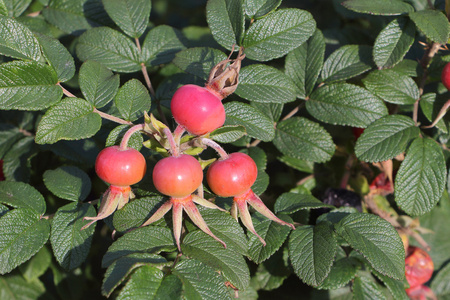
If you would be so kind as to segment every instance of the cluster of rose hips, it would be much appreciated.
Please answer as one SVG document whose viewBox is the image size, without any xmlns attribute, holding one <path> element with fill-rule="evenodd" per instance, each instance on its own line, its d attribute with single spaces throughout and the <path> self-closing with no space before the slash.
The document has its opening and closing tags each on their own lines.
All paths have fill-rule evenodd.
<svg viewBox="0 0 450 300">
<path fill-rule="evenodd" d="M 230 214 L 237 220 L 239 214 L 243 224 L 265 244 L 265 242 L 255 231 L 248 208 L 247 203 L 257 211 L 275 222 L 295 228 L 292 224 L 287 223 L 276 217 L 264 204 L 251 188 L 257 177 L 257 166 L 250 156 L 239 152 L 227 154 L 219 144 L 208 138 L 209 133 L 225 124 L 226 115 L 222 100 L 236 90 L 241 62 L 245 56 L 240 49 L 237 59 L 226 59 L 213 68 L 205 87 L 190 84 L 180 87 L 173 96 L 171 102 L 171 111 L 174 119 L 178 125 L 173 133 L 163 124 L 152 117 L 146 124 L 133 126 L 124 136 L 120 146 L 108 147 L 99 153 L 95 166 L 98 176 L 110 185 L 103 197 L 97 217 L 85 217 L 92 221 L 82 228 L 87 227 L 97 220 L 103 219 L 122 207 L 133 197 L 130 186 L 138 182 L 144 177 L 146 170 L 145 159 L 139 151 L 127 147 L 129 137 L 135 132 L 141 130 L 150 135 L 168 150 L 168 156 L 158 161 L 153 169 L 152 177 L 155 188 L 161 193 L 170 197 L 142 226 L 148 225 L 160 219 L 172 208 L 173 230 L 176 243 L 179 250 L 182 227 L 183 210 L 199 228 L 225 246 L 227 245 L 213 234 L 197 209 L 195 203 L 210 208 L 223 210 L 211 202 L 203 198 L 203 168 L 198 159 L 183 152 L 179 144 L 185 131 L 191 135 L 197 144 L 203 147 L 210 146 L 221 156 L 208 167 L 206 178 L 208 185 L 212 192 L 221 197 L 233 197 L 233 203 Z"/>
<path fill-rule="evenodd" d="M 405 273 L 406 277 L 409 287 L 406 292 L 410 299 L 424 300 L 427 299 L 437 299 L 433 292 L 430 288 L 424 285 L 431 278 L 434 269 L 434 265 L 432 260 L 428 253 L 424 250 L 418 247 L 409 246 L 407 250 L 407 255 L 405 261 Z"/>
</svg>

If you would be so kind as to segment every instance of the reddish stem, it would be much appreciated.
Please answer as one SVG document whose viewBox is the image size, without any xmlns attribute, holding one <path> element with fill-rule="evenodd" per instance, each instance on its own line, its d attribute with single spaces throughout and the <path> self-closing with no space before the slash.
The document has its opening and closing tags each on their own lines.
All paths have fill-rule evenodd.
<svg viewBox="0 0 450 300">
<path fill-rule="evenodd" d="M 163 131 L 167 138 L 170 146 L 170 151 L 172 155 L 172 156 L 177 157 L 180 155 L 178 146 L 171 131 L 167 128 L 164 128 Z"/>
<path fill-rule="evenodd" d="M 212 140 L 207 138 L 202 138 L 201 140 L 203 144 L 204 144 L 212 148 L 219 154 L 220 158 L 221 159 L 223 160 L 228 158 L 228 154 L 226 152 L 219 144 Z"/>
<path fill-rule="evenodd" d="M 134 133 L 136 132 L 144 129 L 144 124 L 139 124 L 130 128 L 124 135 L 120 144 L 120 149 L 122 150 L 126 150 L 129 140 Z"/>
<path fill-rule="evenodd" d="M 178 125 L 175 130 L 173 136 L 174 134 L 174 139 L 176 144 L 179 149 L 180 145 L 181 138 L 183 134 L 186 130 L 185 129 L 183 126 Z"/>
</svg>

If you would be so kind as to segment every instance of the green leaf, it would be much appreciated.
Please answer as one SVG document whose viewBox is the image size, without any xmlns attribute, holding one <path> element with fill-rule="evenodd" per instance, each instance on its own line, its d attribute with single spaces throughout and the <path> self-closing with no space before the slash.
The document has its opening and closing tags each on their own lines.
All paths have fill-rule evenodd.
<svg viewBox="0 0 450 300">
<path fill-rule="evenodd" d="M 279 160 L 288 166 L 302 172 L 309 173 L 313 174 L 314 168 L 314 163 L 304 160 L 295 158 L 288 156 L 284 155 L 280 157 L 278 157 L 278 161 Z"/>
<path fill-rule="evenodd" d="M 373 57 L 374 61 L 379 68 L 389 68 L 394 66 L 401 62 L 403 58 L 413 44 L 415 35 L 415 26 L 410 20 L 401 17 L 393 20 L 379 33 L 375 41 L 373 49 Z"/>
<path fill-rule="evenodd" d="M 261 148 L 257 147 L 249 147 L 249 148 L 241 150 L 241 152 L 243 152 L 249 155 L 255 162 L 259 171 L 263 171 L 266 170 L 267 164 L 267 156 L 265 152 Z"/>
<path fill-rule="evenodd" d="M 82 170 L 74 166 L 64 166 L 58 168 L 54 170 L 49 170 L 45 171 L 43 175 L 43 179 L 44 183 L 49 190 L 54 194 L 59 197 L 63 199 L 74 201 L 84 201 L 89 194 L 91 190 L 91 181 L 88 175 Z"/>
<path fill-rule="evenodd" d="M 22 61 L 15 61 L 6 63 L 0 65 L 0 95 L 2 95 L 0 102 L 0 109 L 5 110 L 10 110 L 14 109 L 23 110 L 39 110 L 44 109 L 60 101 L 62 95 L 62 91 L 60 87 L 56 85 L 57 79 L 56 74 L 50 66 L 45 65 L 30 61 L 26 62 Z"/>
<path fill-rule="evenodd" d="M 405 160 L 402 162 L 398 171 L 395 182 L 395 200 L 401 209 L 411 216 L 420 216 L 431 210 L 437 203 L 441 199 L 446 183 L 447 172 L 445 164 L 445 159 L 442 149 L 434 140 L 427 138 L 416 138 L 412 143 L 407 151 Z"/>
<path fill-rule="evenodd" d="M 44 198 L 41 193 L 32 186 L 22 182 L 0 181 L 0 203 L 5 204 L 14 208 L 27 208 L 33 210 L 38 217 L 44 214 L 46 210 L 46 204 Z"/>
<path fill-rule="evenodd" d="M 203 47 L 198 47 L 196 48 L 191 48 L 178 52 L 175 56 L 173 63 L 182 70 L 188 73 L 199 77 L 204 79 L 208 78 L 210 71 L 215 65 L 224 60 L 228 58 L 224 53 L 219 50 L 211 48 Z"/>
<path fill-rule="evenodd" d="M 275 133 L 274 125 L 272 121 L 258 110 L 250 105 L 239 102 L 229 102 L 224 105 L 226 114 L 226 118 L 225 125 L 240 125 L 244 126 L 249 136 L 264 141 L 270 141 L 274 139 Z"/>
<path fill-rule="evenodd" d="M 333 52 L 326 60 L 323 65 L 323 68 L 321 74 L 321 79 L 328 83 L 345 80 L 361 74 L 371 69 L 373 64 L 372 59 L 372 47 L 368 46 L 350 45 L 345 45 Z"/>
<path fill-rule="evenodd" d="M 77 98 L 65 98 L 65 99 L 47 111 L 40 121 L 36 135 L 36 143 L 41 144 L 51 144 L 61 140 L 76 140 L 91 137 L 101 128 L 101 118 L 98 114 L 93 112 L 93 106 L 85 100 Z"/>
<path fill-rule="evenodd" d="M 386 298 L 376 283 L 367 277 L 363 276 L 359 276 L 354 279 L 353 286 L 353 299 L 358 300 L 367 300 L 371 299 L 376 300 L 385 300 Z"/>
<path fill-rule="evenodd" d="M 315 226 L 305 225 L 297 228 L 291 234 L 289 241 L 289 253 L 291 262 L 295 272 L 304 283 L 313 286 L 318 286 L 323 282 L 329 273 L 336 253 L 337 245 L 336 237 L 329 223 L 323 222 Z"/>
<path fill-rule="evenodd" d="M 167 200 L 167 199 L 158 194 L 147 197 L 140 198 L 130 202 L 121 209 L 117 211 L 114 215 L 113 222 L 115 229 L 121 232 L 127 231 L 132 228 L 135 228 L 143 224 L 146 220 L 152 216 L 152 215 L 163 202 Z"/>
<path fill-rule="evenodd" d="M 167 25 L 160 25 L 150 30 L 147 35 L 142 46 L 142 54 L 143 60 L 146 66 L 157 66 L 161 64 L 165 64 L 171 62 L 175 58 L 175 54 L 186 48 L 185 46 L 186 40 L 180 31 Z"/>
<path fill-rule="evenodd" d="M 245 135 L 246 135 L 246 130 L 244 126 L 236 125 L 232 126 L 222 126 L 222 127 L 215 130 L 210 134 L 210 138 L 220 143 L 230 143 L 234 142 Z"/>
<path fill-rule="evenodd" d="M 284 106 L 284 104 L 276 103 L 266 103 L 256 102 L 252 102 L 249 104 L 263 113 L 267 116 L 274 122 L 278 122 L 281 116 Z"/>
<path fill-rule="evenodd" d="M 50 233 L 50 224 L 47 219 L 41 219 L 33 210 L 25 208 L 19 208 L 10 211 L 0 218 L 0 274 L 10 273 L 15 268 L 35 255 L 47 241 Z"/>
<path fill-rule="evenodd" d="M 243 257 L 238 253 L 229 249 L 224 249 L 222 245 L 201 231 L 195 231 L 189 233 L 185 236 L 181 247 L 184 254 L 195 259 L 197 259 L 213 268 L 222 272 L 223 276 L 239 289 L 245 289 L 249 284 L 250 276 L 248 267 Z"/>
<path fill-rule="evenodd" d="M 36 255 L 32 257 L 29 261 L 19 266 L 19 268 L 22 274 L 28 283 L 34 281 L 44 274 L 49 267 L 50 266 L 52 257 L 50 251 L 46 247 L 42 247 Z"/>
<path fill-rule="evenodd" d="M 29 166 L 31 158 L 38 153 L 37 145 L 34 142 L 34 136 L 25 136 L 12 146 L 10 150 L 7 152 L 3 158 L 3 170 L 6 180 L 11 181 L 29 181 L 31 173 L 30 166 Z"/>
<path fill-rule="evenodd" d="M 110 132 L 107 138 L 105 145 L 105 147 L 109 147 L 115 145 L 120 145 L 122 139 L 125 133 L 130 129 L 130 125 L 119 125 Z M 142 148 L 143 138 L 142 134 L 139 131 L 132 134 L 128 142 L 127 147 L 133 148 L 139 151 Z"/>
<path fill-rule="evenodd" d="M 371 214 L 363 213 L 352 213 L 345 217 L 335 225 L 335 231 L 349 243 L 351 247 L 363 255 L 375 270 L 394 279 L 403 280 L 405 275 L 404 270 L 404 266 L 405 252 L 402 241 L 394 227 L 390 223 L 379 217 Z"/>
<path fill-rule="evenodd" d="M 372 270 L 371 270 L 374 275 L 384 283 L 384 284 L 388 289 L 392 295 L 393 299 L 404 300 L 408 300 L 409 298 L 405 291 L 405 286 L 403 281 L 395 280 L 387 276 L 383 275 L 376 271 Z"/>
<path fill-rule="evenodd" d="M 355 155 L 361 160 L 369 162 L 378 162 L 388 160 L 393 158 L 405 151 L 411 140 L 419 136 L 420 131 L 418 127 L 416 127 L 413 120 L 409 117 L 397 114 L 386 116 L 377 120 L 370 125 L 357 140 L 355 148 Z"/>
<path fill-rule="evenodd" d="M 172 273 L 178 277 L 182 281 L 184 289 L 184 293 L 183 296 L 188 300 L 204 300 L 231 299 L 230 295 L 229 295 L 223 279 L 220 275 L 204 263 L 194 259 L 186 259 L 178 263 L 172 271 Z"/>
<path fill-rule="evenodd" d="M 431 124 L 437 117 L 443 106 L 448 99 L 445 97 L 437 97 L 436 93 L 427 93 L 422 95 L 419 104 L 421 110 Z M 445 118 L 441 118 L 435 125 L 439 130 L 446 134 L 449 132 L 448 123 Z"/>
<path fill-rule="evenodd" d="M 446 44 L 448 40 L 450 32 L 450 26 L 449 22 L 446 17 L 441 11 L 435 10 L 423 10 L 410 13 L 409 16 L 414 23 L 421 32 L 428 38 L 434 42 L 442 44 Z"/>
<path fill-rule="evenodd" d="M 291 230 L 290 227 L 277 223 L 268 219 L 259 213 L 255 213 L 252 218 L 255 230 L 266 242 L 267 244 L 264 246 L 256 235 L 248 232 L 249 240 L 249 244 L 248 257 L 257 264 L 259 264 L 273 255 L 282 245 L 285 241 Z M 292 223 L 292 220 L 289 216 L 283 215 L 278 216 L 286 222 Z"/>
<path fill-rule="evenodd" d="M 431 288 L 435 293 L 437 297 L 438 295 L 438 299 L 449 299 L 450 297 L 450 264 L 447 264 L 445 267 L 440 270 L 434 278 L 431 283 Z"/>
<path fill-rule="evenodd" d="M 70 80 L 74 76 L 75 72 L 75 65 L 74 60 L 72 56 L 63 44 L 62 44 L 56 39 L 52 38 L 47 35 L 36 33 L 38 39 L 41 46 L 42 52 L 46 60 L 52 68 L 53 68 L 57 75 L 58 81 L 63 82 Z"/>
<path fill-rule="evenodd" d="M 93 206 L 87 203 L 70 203 L 58 209 L 52 221 L 51 235 L 50 240 L 53 250 L 53 252 L 57 260 L 62 267 L 67 270 L 72 270 L 80 266 L 86 259 L 89 253 L 92 239 L 95 229 L 95 225 L 89 227 L 83 230 L 80 229 L 87 223 L 82 219 L 85 217 L 92 217 L 96 216 L 96 212 Z"/>
<path fill-rule="evenodd" d="M 33 34 L 28 28 L 17 21 L 8 17 L 0 16 L 0 54 L 10 57 L 21 59 L 30 59 L 38 62 L 41 56 L 39 45 L 39 43 Z"/>
<path fill-rule="evenodd" d="M 345 83 L 337 83 L 322 87 L 314 91 L 306 103 L 306 107 L 309 113 L 320 121 L 332 124 L 343 125 L 364 128 L 380 117 L 387 115 L 387 109 L 383 101 L 365 89 L 356 85 Z"/>
<path fill-rule="evenodd" d="M 327 131 L 317 123 L 314 122 L 302 117 L 294 117 L 278 123 L 274 143 L 277 149 L 285 155 L 300 159 L 304 159 L 308 161 L 319 162 L 324 162 L 329 160 L 335 152 L 335 146 L 331 137 Z"/>
<path fill-rule="evenodd" d="M 323 35 L 320 30 L 317 29 L 310 39 L 299 47 L 290 52 L 286 57 L 285 64 L 285 72 L 295 83 L 297 90 L 297 97 L 304 99 L 307 96 L 313 91 L 314 87 L 322 68 L 324 62 L 325 48 L 325 41 Z"/>
<path fill-rule="evenodd" d="M 161 270 L 151 266 L 143 266 L 134 272 L 125 286 L 117 297 L 118 300 L 129 299 L 141 300 L 154 299 L 181 299 L 182 287 L 182 283 L 176 276 L 172 275 L 165 276 Z"/>
<path fill-rule="evenodd" d="M 4 155 L 9 151 L 12 146 L 22 138 L 23 138 L 23 134 L 19 131 L 19 128 L 10 124 L 0 123 L 0 156 L 2 159 Z"/>
<path fill-rule="evenodd" d="M 266 103 L 285 103 L 294 101 L 296 98 L 296 88 L 292 80 L 286 75 L 284 73 L 273 67 L 261 64 L 255 64 L 243 68 L 240 70 L 239 79 L 239 84 L 235 93 L 239 96 L 250 101 Z"/>
<path fill-rule="evenodd" d="M 245 14 L 251 18 L 252 19 L 258 19 L 262 17 L 279 7 L 282 1 L 283 0 L 245 0 L 244 2 L 244 6 Z"/>
<path fill-rule="evenodd" d="M 81 34 L 84 31 L 89 28 L 113 23 L 112 22 L 105 11 L 101 0 L 53 0 L 48 2 L 48 6 L 41 11 L 46 20 L 63 31 L 70 34 L 77 35 Z"/>
<path fill-rule="evenodd" d="M 377 70 L 370 73 L 367 77 L 363 79 L 363 83 L 368 90 L 385 101 L 396 104 L 414 104 L 416 100 L 420 97 L 418 86 L 411 77 L 400 74 L 392 70 Z"/>
<path fill-rule="evenodd" d="M 322 284 L 317 287 L 319 289 L 335 289 L 340 288 L 348 284 L 350 280 L 352 280 L 356 275 L 358 268 L 359 262 L 358 264 L 357 260 L 351 257 L 342 257 L 344 258 L 337 259 L 332 266 L 330 272 L 322 283 Z"/>
<path fill-rule="evenodd" d="M 212 232 L 220 239 L 226 243 L 228 249 L 242 255 L 246 255 L 248 250 L 248 243 L 247 238 L 241 226 L 230 214 L 219 211 L 220 210 L 206 208 L 201 206 L 197 206 L 204 220 Z"/>
<path fill-rule="evenodd" d="M 314 32 L 316 28 L 316 23 L 311 14 L 306 11 L 294 8 L 289 8 L 285 9 L 280 9 L 259 20 L 255 21 L 246 32 L 243 42 L 243 46 L 245 49 L 245 53 L 248 58 L 258 61 L 268 61 L 285 55 L 305 42 Z"/>
<path fill-rule="evenodd" d="M 86 61 L 81 67 L 79 73 L 79 82 L 80 88 L 86 100 L 92 104 L 95 108 L 100 108 L 108 104 L 114 98 L 118 91 L 120 82 L 119 74 L 114 75 L 111 71 L 101 64 L 95 61 Z"/>
<path fill-rule="evenodd" d="M 3 16 L 8 16 L 8 10 L 3 0 L 0 0 L 0 15 Z"/>
<path fill-rule="evenodd" d="M 154 226 L 146 226 L 129 232 L 116 240 L 108 249 L 102 260 L 102 267 L 105 268 L 111 265 L 116 260 L 127 255 L 134 253 L 158 253 L 162 251 L 170 252 L 175 250 L 176 246 L 172 236 L 172 232 L 169 228 Z"/>
<path fill-rule="evenodd" d="M 243 9 L 243 0 L 208 0 L 206 7 L 206 16 L 209 27 L 214 38 L 219 44 L 228 50 L 231 50 L 233 45 L 241 45 L 241 41 L 244 33 L 245 25 L 245 21 Z"/>
<path fill-rule="evenodd" d="M 334 206 L 324 203 L 313 196 L 309 194 L 302 194 L 294 193 L 288 192 L 290 193 L 284 193 L 279 197 L 277 199 L 274 206 L 275 213 L 283 213 L 292 214 L 300 210 L 320 208 L 334 208 Z"/>
<path fill-rule="evenodd" d="M 41 298 L 44 294 L 46 290 L 45 286 L 38 280 L 27 282 L 23 277 L 18 274 L 2 276 L 2 280 L 0 282 L 0 298 L 3 300 L 29 299 L 37 299 Z"/>
<path fill-rule="evenodd" d="M 250 287 L 259 290 L 261 289 L 266 291 L 273 290 L 278 288 L 282 285 L 286 278 L 290 276 L 292 272 L 289 264 L 288 257 L 288 251 L 287 247 L 283 247 L 282 249 L 278 251 L 267 260 L 263 263 L 259 264 L 258 268 L 252 277 Z M 248 287 L 245 291 L 249 291 Z M 239 296 L 241 296 L 241 292 L 239 292 Z M 256 297 L 253 299 L 257 299 Z"/>
<path fill-rule="evenodd" d="M 32 1 L 33 0 L 4 0 L 4 4 L 9 12 L 9 16 L 12 17 L 19 17 L 30 5 Z"/>
<path fill-rule="evenodd" d="M 76 50 L 78 56 L 82 61 L 93 60 L 101 63 L 110 69 L 117 72 L 130 73 L 135 72 L 141 69 L 139 51 L 136 45 L 128 38 L 119 32 L 107 27 L 100 27 L 89 30 L 79 37 Z"/>
<path fill-rule="evenodd" d="M 162 273 L 162 272 L 154 267 L 160 265 L 162 266 L 167 263 L 166 259 L 159 255 L 142 253 L 135 253 L 121 258 L 112 263 L 108 268 L 105 273 L 102 286 L 102 294 L 108 298 L 114 290 L 136 269 L 142 266 L 152 266 L 151 268 L 157 270 Z M 133 275 L 130 281 L 135 276 Z"/>
<path fill-rule="evenodd" d="M 144 32 L 149 22 L 149 18 L 151 9 L 151 1 L 143 0 L 102 0 L 105 9 L 108 14 L 117 25 L 129 36 L 135 38 L 139 38 Z"/>
<path fill-rule="evenodd" d="M 376 15 L 398 15 L 410 13 L 414 11 L 414 8 L 410 5 L 400 0 L 347 0 L 342 3 L 346 8 L 356 12 L 371 14 Z"/>
<path fill-rule="evenodd" d="M 151 103 L 151 99 L 149 93 L 147 89 L 139 80 L 135 79 L 131 79 L 122 86 L 115 97 L 114 101 L 118 110 L 124 119 L 128 121 L 134 121 L 138 119 L 144 115 L 144 113 L 150 110 Z"/>
</svg>

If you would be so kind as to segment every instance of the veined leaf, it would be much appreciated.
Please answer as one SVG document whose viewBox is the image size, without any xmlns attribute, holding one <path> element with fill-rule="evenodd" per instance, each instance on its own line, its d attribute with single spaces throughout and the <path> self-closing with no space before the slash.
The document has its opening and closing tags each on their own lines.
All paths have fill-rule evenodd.
<svg viewBox="0 0 450 300">
<path fill-rule="evenodd" d="M 99 62 L 114 71 L 126 73 L 136 72 L 141 69 L 141 58 L 137 47 L 130 39 L 119 32 L 107 27 L 101 27 L 97 28 L 93 28 L 87 31 L 79 38 L 76 49 L 78 57 L 83 61 L 92 60 Z"/>
<path fill-rule="evenodd" d="M 144 32 L 149 22 L 149 18 L 151 9 L 151 1 L 143 0 L 102 0 L 105 9 L 108 14 L 119 27 L 129 36 L 135 38 L 139 38 Z"/>
<path fill-rule="evenodd" d="M 317 123 L 301 117 L 294 117 L 281 122 L 277 126 L 276 135 L 274 140 L 274 144 L 281 153 L 296 158 L 316 162 L 324 162 L 330 159 L 334 153 L 335 147 L 331 137 L 327 131 Z"/>
<path fill-rule="evenodd" d="M 57 260 L 62 267 L 67 270 L 72 270 L 80 266 L 86 259 L 90 249 L 91 243 L 95 228 L 95 224 L 83 230 L 80 229 L 88 222 L 83 220 L 84 217 L 93 217 L 97 214 L 94 208 L 91 204 L 85 203 L 78 203 L 74 202 L 66 205 L 58 209 L 52 221 L 52 224 L 50 240 L 53 250 L 53 252 Z"/>
<path fill-rule="evenodd" d="M 265 16 L 266 15 L 270 12 L 278 8 L 282 1 L 283 0 L 245 0 L 244 2 L 244 6 L 245 14 L 251 18 L 252 19 L 258 19 Z"/>
<path fill-rule="evenodd" d="M 312 93 L 309 100 L 306 103 L 306 107 L 309 113 L 320 121 L 332 124 L 343 125 L 364 128 L 376 120 L 387 114 L 387 109 L 383 101 L 365 89 L 355 85 L 346 83 L 336 83 L 319 88 Z"/>
<path fill-rule="evenodd" d="M 236 126 L 223 126 L 213 131 L 210 136 L 211 138 L 212 139 L 220 143 L 230 143 L 234 142 L 245 135 L 246 135 L 246 130 L 244 126 L 238 125 L 234 125 Z"/>
<path fill-rule="evenodd" d="M 291 234 L 289 241 L 289 254 L 291 262 L 295 272 L 300 278 L 304 282 L 309 285 L 314 286 L 320 285 L 330 272 L 336 252 L 337 247 L 337 243 L 335 235 L 329 223 L 327 222 L 322 222 L 314 226 L 306 225 L 297 228 Z"/>
<path fill-rule="evenodd" d="M 188 73 L 199 77 L 204 79 L 208 78 L 210 71 L 214 66 L 223 60 L 224 60 L 228 57 L 224 53 L 219 50 L 211 48 L 205 47 L 198 47 L 196 48 L 191 48 L 178 52 L 175 56 L 173 63 L 182 70 Z"/>
<path fill-rule="evenodd" d="M 423 10 L 410 13 L 409 16 L 416 25 L 419 30 L 428 38 L 434 42 L 442 44 L 446 44 L 449 38 L 450 30 L 450 25 L 445 15 L 441 11 L 435 10 Z"/>
<path fill-rule="evenodd" d="M 46 210 L 46 204 L 44 198 L 41 193 L 32 186 L 28 184 L 22 182 L 4 181 L 0 181 L 0 203 L 5 204 L 14 208 L 27 208 L 33 210 L 38 217 L 44 214 Z"/>
<path fill-rule="evenodd" d="M 0 15 L 0 54 L 11 57 L 21 59 L 30 59 L 38 62 L 41 56 L 39 45 L 39 43 L 31 31 L 25 26 L 14 19 Z"/>
<path fill-rule="evenodd" d="M 379 68 L 388 68 L 392 67 L 401 61 L 410 48 L 414 41 L 415 33 L 415 24 L 406 18 L 397 18 L 390 22 L 378 35 L 375 41 L 373 49 L 373 57 L 376 64 Z"/>
<path fill-rule="evenodd" d="M 280 9 L 265 17 L 254 22 L 247 31 L 243 41 L 243 44 L 247 57 L 259 61 L 266 61 L 281 57 L 285 55 L 305 42 L 314 32 L 316 28 L 316 24 L 312 16 L 309 12 L 303 10 L 292 8 Z"/>
<path fill-rule="evenodd" d="M 41 144 L 51 144 L 63 139 L 66 140 L 74 140 L 86 138 L 93 136 L 101 127 L 101 118 L 98 114 L 93 112 L 93 106 L 85 100 L 77 98 L 66 98 L 58 104 L 49 109 L 42 118 L 39 124 L 36 136 L 36 143 Z"/>
<path fill-rule="evenodd" d="M 374 121 L 363 133 L 358 139 L 355 148 L 355 153 L 358 158 L 364 161 L 373 162 L 378 162 L 388 160 L 393 158 L 405 151 L 411 140 L 419 136 L 420 131 L 418 127 L 416 127 L 413 120 L 407 116 L 397 115 L 389 115 Z"/>
<path fill-rule="evenodd" d="M 309 194 L 302 194 L 294 193 L 288 192 L 290 193 L 284 193 L 279 197 L 277 199 L 275 203 L 274 209 L 276 213 L 286 213 L 291 214 L 304 209 L 327 208 L 334 208 L 334 206 L 324 203 L 313 196 Z"/>
<path fill-rule="evenodd" d="M 447 172 L 445 164 L 445 158 L 441 147 L 435 141 L 428 138 L 423 138 L 417 137 L 411 144 L 406 154 L 406 158 L 401 164 L 395 180 L 395 200 L 401 209 L 412 216 L 420 216 L 431 210 L 437 203 L 441 199 L 446 183 Z"/>
<path fill-rule="evenodd" d="M 233 45 L 241 45 L 241 42 L 244 31 L 245 21 L 243 9 L 243 4 L 244 0 L 208 0 L 206 7 L 206 14 L 208 25 L 215 40 L 222 46 L 230 51 Z"/>
<path fill-rule="evenodd" d="M 56 74 L 50 66 L 45 65 L 35 62 L 14 61 L 0 65 L 0 109 L 5 110 L 10 110 L 14 109 L 21 110 L 39 110 L 44 109 L 60 101 L 62 96 L 62 91 L 60 87 L 56 85 L 58 80 Z"/>
<path fill-rule="evenodd" d="M 404 268 L 405 251 L 401 239 L 393 226 L 382 218 L 371 214 L 363 213 L 352 213 L 345 217 L 335 225 L 336 232 L 348 242 L 350 246 L 363 255 L 375 270 L 394 279 L 403 280 L 405 275 Z"/>
<path fill-rule="evenodd" d="M 3 1 L 4 2 L 5 6 L 9 12 L 9 16 L 14 18 L 19 17 L 22 13 L 26 11 L 26 10 L 30 5 L 32 1 L 33 0 L 7 0 Z"/>
<path fill-rule="evenodd" d="M 276 68 L 261 64 L 254 64 L 241 69 L 239 77 L 239 84 L 236 90 L 236 94 L 241 97 L 250 101 L 269 103 L 285 103 L 294 101 L 296 98 L 296 89 L 292 80 L 286 75 L 277 69 Z"/>
<path fill-rule="evenodd" d="M 49 170 L 45 171 L 43 175 L 43 179 L 44 183 L 49 190 L 54 194 L 59 197 L 63 199 L 74 201 L 84 201 L 89 194 L 91 190 L 91 181 L 88 175 L 83 171 L 77 167 L 71 166 L 63 166 L 53 170 Z"/>
<path fill-rule="evenodd" d="M 414 9 L 411 5 L 400 0 L 346 0 L 341 4 L 349 9 L 357 12 L 370 14 L 377 15 L 398 15 L 410 13 L 414 11 Z"/>
<path fill-rule="evenodd" d="M 131 79 L 122 86 L 115 97 L 114 101 L 118 110 L 121 114 L 124 119 L 130 121 L 134 121 L 138 119 L 143 116 L 145 112 L 149 111 L 151 106 L 151 99 L 149 93 L 147 89 L 139 80 L 135 79 Z"/>
<path fill-rule="evenodd" d="M 46 291 L 46 289 L 44 285 L 41 281 L 37 280 L 29 282 L 24 279 L 20 274 L 15 274 L 13 275 L 8 275 L 2 276 L 2 280 L 0 283 L 0 295 L 1 299 L 7 300 L 24 299 L 38 299 L 44 295 Z"/>
<path fill-rule="evenodd" d="M 30 283 L 34 281 L 38 281 L 38 278 L 44 274 L 50 266 L 52 259 L 52 255 L 50 251 L 44 246 L 29 260 L 23 264 L 19 266 L 19 269 L 25 279 Z"/>
<path fill-rule="evenodd" d="M 47 219 L 41 219 L 34 210 L 23 208 L 19 208 L 10 211 L 0 218 L 0 274 L 8 273 L 21 264 L 29 259 L 38 252 L 43 245 L 47 242 L 50 232 L 50 225 Z"/>
<path fill-rule="evenodd" d="M 176 29 L 166 25 L 160 25 L 150 30 L 147 35 L 142 46 L 142 58 L 146 66 L 155 66 L 171 62 L 175 58 L 175 54 L 186 48 L 185 46 L 186 40 L 182 33 Z"/>
<path fill-rule="evenodd" d="M 444 299 L 448 299 L 450 296 L 450 264 L 448 264 L 440 270 L 434 278 L 432 282 L 431 283 L 431 287 L 432 289 L 438 297 Z"/>
<path fill-rule="evenodd" d="M 115 128 L 111 131 L 110 132 L 106 140 L 105 147 L 107 147 L 115 145 L 120 145 L 121 142 L 123 137 L 130 127 L 129 125 L 120 125 Z M 143 138 L 142 134 L 138 131 L 134 133 L 133 133 L 130 138 L 127 145 L 128 147 L 133 148 L 139 151 L 142 148 Z"/>
</svg>

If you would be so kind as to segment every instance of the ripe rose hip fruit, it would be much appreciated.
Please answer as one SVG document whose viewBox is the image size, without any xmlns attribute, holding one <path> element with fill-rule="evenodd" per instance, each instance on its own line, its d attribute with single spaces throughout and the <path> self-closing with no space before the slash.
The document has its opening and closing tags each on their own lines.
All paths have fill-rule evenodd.
<svg viewBox="0 0 450 300">
<path fill-rule="evenodd" d="M 112 146 L 102 150 L 97 157 L 95 165 L 95 169 L 98 176 L 104 181 L 112 185 L 119 186 L 129 186 L 138 183 L 144 177 L 146 170 L 146 163 L 145 159 L 141 153 L 135 149 L 129 148 L 123 150 L 118 146 Z"/>
<path fill-rule="evenodd" d="M 176 198 L 181 198 L 189 196 L 192 193 L 199 187 L 203 179 L 203 170 L 198 160 L 191 156 L 186 154 L 183 154 L 177 157 L 172 156 L 161 159 L 155 166 L 153 170 L 153 182 L 157 190 L 163 194 Z"/>
<path fill-rule="evenodd" d="M 445 87 L 449 90 L 450 90 L 450 63 L 447 63 L 444 68 L 441 74 L 441 80 Z"/>
<path fill-rule="evenodd" d="M 107 190 L 103 195 L 98 213 L 96 217 L 84 217 L 83 220 L 92 220 L 82 228 L 82 230 L 88 227 L 95 222 L 111 215 L 116 209 L 120 209 L 129 201 L 130 197 L 134 197 L 130 185 L 137 183 L 144 177 L 146 170 L 146 161 L 142 154 L 138 151 L 132 148 L 127 148 L 123 149 L 118 146 L 112 146 L 102 150 L 98 155 L 95 164 L 95 169 L 98 176 L 104 181 L 110 184 Z"/>
<path fill-rule="evenodd" d="M 411 288 L 419 286 L 427 282 L 431 277 L 434 269 L 434 265 L 428 253 L 424 250 L 418 247 L 409 246 L 407 253 L 407 256 L 405 260 L 405 272 L 406 278 Z"/>
<path fill-rule="evenodd" d="M 351 129 L 353 134 L 355 138 L 356 141 L 361 135 L 364 131 L 366 129 L 357 127 L 352 127 Z"/>
<path fill-rule="evenodd" d="M 263 245 L 267 245 L 260 235 L 259 236 L 254 228 L 248 208 L 247 203 L 260 213 L 271 220 L 280 224 L 288 226 L 295 229 L 294 225 L 288 223 L 278 218 L 269 210 L 258 196 L 253 192 L 251 188 L 257 177 L 257 166 L 251 157 L 246 154 L 237 152 L 229 154 L 227 157 L 221 159 L 211 164 L 207 172 L 207 181 L 210 188 L 213 192 L 222 197 L 233 197 L 233 204 L 231 210 L 231 215 L 237 220 L 238 211 L 241 218 L 242 222 L 247 229 L 258 237 Z"/>
<path fill-rule="evenodd" d="M 238 196 L 248 191 L 256 180 L 258 171 L 255 163 L 251 157 L 246 154 L 239 152 L 228 154 L 228 158 L 214 162 L 209 168 L 206 175 L 209 186 L 214 193 L 222 197 Z"/>
<path fill-rule="evenodd" d="M 406 292 L 410 300 L 428 300 L 426 299 L 432 300 L 436 300 L 437 298 L 433 291 L 428 287 L 423 285 L 419 285 L 419 286 L 412 288 L 406 289 Z"/>
<path fill-rule="evenodd" d="M 189 84 L 181 87 L 174 94 L 171 101 L 171 111 L 174 118 L 177 123 L 182 126 L 190 133 L 196 135 L 203 135 L 212 131 L 220 127 L 224 124 L 226 116 L 224 107 L 221 101 L 223 97 L 218 93 L 205 87 L 201 87 L 196 85 Z"/>
</svg>

